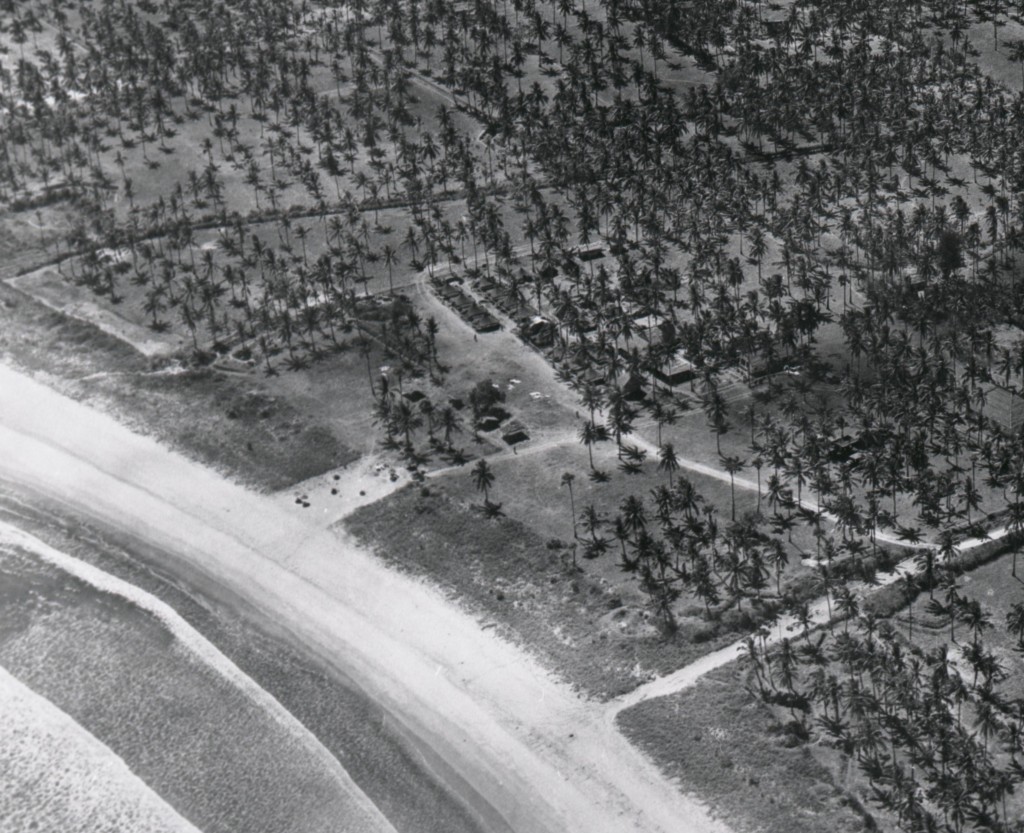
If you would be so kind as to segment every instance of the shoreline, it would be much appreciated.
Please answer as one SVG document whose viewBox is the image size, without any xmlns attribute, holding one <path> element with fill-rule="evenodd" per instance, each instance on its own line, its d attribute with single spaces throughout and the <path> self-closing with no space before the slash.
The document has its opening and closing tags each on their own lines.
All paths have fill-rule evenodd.
<svg viewBox="0 0 1024 833">
<path fill-rule="evenodd" d="M 419 765 L 433 786 L 442 788 L 447 797 L 488 833 L 504 833 L 511 829 L 457 772 L 426 742 L 377 701 L 339 663 L 307 643 L 227 585 L 210 578 L 194 564 L 167 551 L 160 550 L 136 534 L 93 519 L 84 520 L 74 508 L 24 486 L 14 487 L 0 479 L 0 539 L 5 526 L 12 526 L 52 547 L 62 548 L 45 540 L 53 536 L 70 539 L 75 533 L 74 527 L 85 528 L 91 536 L 83 546 L 88 554 L 75 552 L 71 557 L 130 584 L 170 606 L 195 630 L 274 698 L 278 697 L 253 669 L 244 667 L 231 649 L 235 640 L 222 625 L 229 618 L 238 628 L 274 645 L 307 669 L 324 675 L 338 689 L 345 691 L 349 697 L 365 702 L 367 711 L 380 711 L 387 721 L 394 743 Z M 210 622 L 198 623 L 184 611 L 181 596 L 209 613 Z M 352 762 L 349 752 L 342 748 L 339 759 L 344 758 L 345 769 L 350 771 Z M 307 724 L 307 729 L 319 738 L 316 727 Z"/>
<path fill-rule="evenodd" d="M 8 823 L 21 830 L 33 829 L 43 833 L 61 833 L 90 822 L 101 830 L 131 829 L 135 833 L 201 833 L 133 772 L 120 757 L 65 712 L 0 666 L 0 702 L 4 708 L 5 720 L 0 723 L 0 770 L 9 770 L 16 786 L 12 796 L 0 794 L 0 824 Z M 42 819 L 16 803 L 23 789 L 41 798 L 47 813 Z"/>
<path fill-rule="evenodd" d="M 4 366 L 0 380 L 12 403 L 0 416 L 0 473 L 179 557 L 212 585 L 225 586 L 268 616 L 310 650 L 339 666 L 462 777 L 512 829 L 526 831 L 678 831 L 681 821 L 695 831 L 721 830 L 702 805 L 683 796 L 589 704 L 555 681 L 524 652 L 495 637 L 427 585 L 387 569 L 348 538 L 314 528 L 294 514 L 137 434 L 108 417 L 72 401 Z"/>
<path fill-rule="evenodd" d="M 66 592 L 70 596 L 68 610 L 77 611 L 89 604 L 81 599 L 99 600 L 105 615 L 69 619 L 82 627 L 47 626 L 59 618 L 54 612 L 14 632 L 13 645 L 24 639 L 59 657 L 64 650 L 64 661 L 36 663 L 35 654 L 15 649 L 5 657 L 6 669 L 76 720 L 85 731 L 110 748 L 178 812 L 202 828 L 219 823 L 227 806 L 222 797 L 241 792 L 248 796 L 247 810 L 262 806 L 258 816 L 272 829 L 289 829 L 290 820 L 300 816 L 309 829 L 329 829 L 336 822 L 379 833 L 398 833 L 375 804 L 358 786 L 335 753 L 277 699 L 163 600 L 142 588 L 51 545 L 7 521 L 0 521 L 0 548 L 14 553 L 13 577 L 17 587 L 18 554 L 42 572 L 58 576 L 59 590 L 40 590 L 46 596 Z M 108 705 L 123 717 L 125 701 L 131 714 L 146 713 L 148 724 L 164 725 L 165 716 L 190 722 L 200 733 L 175 736 L 175 730 L 119 733 L 102 717 Z M 214 787 L 205 797 L 213 801 L 194 802 L 193 765 L 179 762 L 194 756 Z M 134 667 L 105 662 L 110 657 L 132 657 L 134 662 L 147 660 L 164 672 L 137 678 Z M 228 767 L 209 766 L 209 749 L 234 749 L 244 755 Z M 157 745 L 168 767 L 149 760 L 142 737 Z M 319 798 L 319 807 L 291 797 L 306 790 Z M 176 701 L 194 706 L 187 713 L 160 705 Z M 270 798 L 278 782 L 292 786 L 286 793 Z M 240 780 L 225 780 L 226 771 L 241 770 Z M 80 661 L 88 676 L 72 672 Z M 253 792 L 253 784 L 262 784 L 261 791 Z M 201 739 L 213 738 L 204 748 Z"/>
</svg>

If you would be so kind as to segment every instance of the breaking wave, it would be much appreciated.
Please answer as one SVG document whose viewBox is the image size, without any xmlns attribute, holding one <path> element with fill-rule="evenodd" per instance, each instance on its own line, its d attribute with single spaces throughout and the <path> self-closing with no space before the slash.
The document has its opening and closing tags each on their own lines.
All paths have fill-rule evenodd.
<svg viewBox="0 0 1024 833">
<path fill-rule="evenodd" d="M 12 673 L 3 675 L 0 698 L 15 708 L 5 708 L 0 756 L 0 768 L 5 782 L 0 817 L 19 820 L 3 829 L 190 831 L 241 833 L 394 832 L 394 828 L 357 786 L 334 755 L 288 711 L 162 601 L 135 586 L 49 546 L 13 526 L 0 522 L 0 663 Z M 78 806 L 80 823 L 50 826 L 51 810 L 69 811 Z M 103 791 L 90 792 L 99 778 L 113 797 L 103 802 Z"/>
</svg>

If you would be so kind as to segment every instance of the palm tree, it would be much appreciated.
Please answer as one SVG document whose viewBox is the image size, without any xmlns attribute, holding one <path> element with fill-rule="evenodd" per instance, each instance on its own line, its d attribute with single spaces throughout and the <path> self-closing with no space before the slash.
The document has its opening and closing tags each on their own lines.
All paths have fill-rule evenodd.
<svg viewBox="0 0 1024 833">
<path fill-rule="evenodd" d="M 590 537 L 586 540 L 584 548 L 584 557 L 588 559 L 597 558 L 607 550 L 609 541 L 598 533 L 605 521 L 598 513 L 592 504 L 586 507 L 581 514 L 581 523 L 584 530 Z"/>
<path fill-rule="evenodd" d="M 593 446 L 598 442 L 605 441 L 608 437 L 608 433 L 606 427 L 598 424 L 591 420 L 586 420 L 581 427 L 579 433 L 580 441 L 587 447 L 590 467 L 593 472 L 595 469 L 593 455 Z"/>
<path fill-rule="evenodd" d="M 720 392 L 717 384 L 708 383 L 703 399 L 704 409 L 711 427 L 715 434 L 717 452 L 721 457 L 721 436 L 729 430 L 727 403 Z"/>
<path fill-rule="evenodd" d="M 672 443 L 667 441 L 659 447 L 659 459 L 658 470 L 667 473 L 668 480 L 670 489 L 673 485 L 673 478 L 674 472 L 678 470 L 680 465 Z"/>
<path fill-rule="evenodd" d="M 1024 654 L 1024 603 L 1018 602 L 1013 602 L 1006 616 L 1006 624 L 1008 629 L 1017 641 L 1017 649 Z"/>
<path fill-rule="evenodd" d="M 389 244 L 385 244 L 381 251 L 381 256 L 388 270 L 389 290 L 389 295 L 394 295 L 393 276 L 393 267 L 398 262 L 397 251 Z"/>
<path fill-rule="evenodd" d="M 777 586 L 777 593 L 781 598 L 781 581 L 782 575 L 789 562 L 789 556 L 786 547 L 777 539 L 773 538 L 769 540 L 768 551 L 768 557 L 775 574 Z"/>
<path fill-rule="evenodd" d="M 570 496 L 572 524 L 573 528 L 573 539 L 577 540 L 576 514 L 574 498 L 573 483 L 576 476 L 569 472 L 564 472 L 561 477 L 561 485 L 568 488 Z"/>
<path fill-rule="evenodd" d="M 625 498 L 620 507 L 621 517 L 625 531 L 633 536 L 634 545 L 638 543 L 640 536 L 646 529 L 646 512 L 642 498 L 630 494 Z"/>
<path fill-rule="evenodd" d="M 473 468 L 471 473 L 477 490 L 483 492 L 485 500 L 485 505 L 489 504 L 489 489 L 493 486 L 495 479 L 493 472 L 485 459 L 481 458 Z"/>
<path fill-rule="evenodd" d="M 731 520 L 736 521 L 735 484 L 735 476 L 738 472 L 742 471 L 746 463 L 735 456 L 726 456 L 722 458 L 722 464 L 730 476 L 731 506 Z"/>
<path fill-rule="evenodd" d="M 447 405 L 441 410 L 439 418 L 439 424 L 443 433 L 445 446 L 450 452 L 452 449 L 451 434 L 462 431 L 462 419 L 451 405 Z"/>
</svg>

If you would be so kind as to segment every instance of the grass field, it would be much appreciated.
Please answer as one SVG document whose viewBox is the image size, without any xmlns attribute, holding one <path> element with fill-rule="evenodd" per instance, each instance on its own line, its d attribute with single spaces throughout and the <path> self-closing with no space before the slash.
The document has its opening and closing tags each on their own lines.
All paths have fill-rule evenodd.
<svg viewBox="0 0 1024 833">
<path fill-rule="evenodd" d="M 362 508 L 345 522 L 345 528 L 387 561 L 433 581 L 480 617 L 485 626 L 496 623 L 502 633 L 533 652 L 546 666 L 588 695 L 605 698 L 629 691 L 652 674 L 669 672 L 728 642 L 729 635 L 716 638 L 704 623 L 684 622 L 676 635 L 669 639 L 662 636 L 645 610 L 635 583 L 614 583 L 584 561 L 581 570 L 573 569 L 565 547 L 548 548 L 544 539 L 529 527 L 511 518 L 489 520 L 432 482 L 425 497 L 419 487 L 411 486 L 373 505 Z"/>
<path fill-rule="evenodd" d="M 747 690 L 743 663 L 733 663 L 709 674 L 693 687 L 675 695 L 648 701 L 620 714 L 618 724 L 631 741 L 646 751 L 683 791 L 692 793 L 715 808 L 716 814 L 738 833 L 852 833 L 867 829 L 862 805 L 837 785 L 830 771 L 804 746 L 796 745 L 784 722 Z"/>
<path fill-rule="evenodd" d="M 341 434 L 358 449 L 367 436 L 370 408 L 354 394 L 359 389 L 352 383 L 353 396 L 327 401 L 318 413 L 307 407 L 300 397 L 291 398 L 271 386 L 274 381 L 292 382 L 297 380 L 279 377 L 243 376 L 200 370 L 176 372 L 148 360 L 121 341 L 80 320 L 58 313 L 0 282 L 0 352 L 5 360 L 48 379 L 69 395 L 114 412 L 141 431 L 155 435 L 184 453 L 261 489 L 281 489 L 320 472 L 349 463 L 360 455 L 339 438 Z M 354 355 L 340 357 L 338 362 L 351 361 L 353 378 L 363 360 Z M 333 409 L 337 415 L 331 423 L 323 417 Z"/>
<path fill-rule="evenodd" d="M 640 474 L 622 474 L 616 470 L 618 460 L 613 442 L 598 446 L 594 453 L 595 466 L 613 475 L 605 482 L 595 482 L 589 478 L 588 456 L 584 446 L 570 441 L 537 454 L 529 454 L 529 444 L 525 445 L 522 454 L 492 461 L 496 481 L 492 493 L 508 516 L 520 520 L 544 539 L 555 538 L 572 541 L 572 499 L 575 503 L 577 519 L 586 507 L 593 505 L 606 524 L 600 534 L 611 537 L 611 522 L 627 496 L 636 495 L 644 499 L 652 528 L 656 526 L 653 490 L 668 483 L 667 474 L 658 470 L 658 460 L 647 459 Z M 694 471 L 679 469 L 673 480 L 686 477 L 708 504 L 716 508 L 721 527 L 726 527 L 731 520 L 734 493 L 736 518 L 758 511 L 757 493 L 737 486 L 733 494 L 728 483 Z M 815 554 L 814 538 L 806 526 L 800 525 L 793 529 L 789 568 L 784 572 L 783 587 L 810 572 L 799 561 Z M 479 501 L 470 473 L 457 471 L 445 476 L 445 489 L 464 503 Z M 590 569 L 599 571 L 610 580 L 621 580 L 618 570 L 618 545 L 614 545 L 604 557 L 590 562 Z M 564 473 L 574 474 L 572 498 L 561 480 Z M 692 606 L 692 600 L 684 598 L 680 611 Z M 771 512 L 763 499 L 760 510 L 767 516 Z M 772 576 L 769 593 L 774 592 L 775 582 Z M 584 537 L 583 528 L 576 531 Z"/>
<path fill-rule="evenodd" d="M 1010 551 L 965 573 L 958 581 L 960 595 L 970 601 L 978 601 L 991 616 L 990 622 L 993 627 L 981 634 L 985 647 L 993 653 L 1008 676 L 1003 687 L 1012 692 L 1024 692 L 1024 669 L 1016 641 L 1006 627 L 1006 618 L 1012 604 L 1024 599 L 1024 559 L 1018 556 L 1019 568 L 1017 578 L 1012 575 L 1014 552 Z M 951 655 L 957 656 L 971 641 L 970 632 L 959 622 L 952 633 L 957 642 L 951 642 L 948 619 L 934 617 L 926 612 L 930 594 L 923 591 L 915 600 L 913 613 L 914 643 L 927 651 L 945 643 L 949 645 Z M 903 610 L 893 619 L 900 632 L 909 637 L 910 621 L 907 611 Z M 936 589 L 934 597 L 942 599 L 944 591 Z M 968 673 L 965 661 L 961 673 Z"/>
</svg>

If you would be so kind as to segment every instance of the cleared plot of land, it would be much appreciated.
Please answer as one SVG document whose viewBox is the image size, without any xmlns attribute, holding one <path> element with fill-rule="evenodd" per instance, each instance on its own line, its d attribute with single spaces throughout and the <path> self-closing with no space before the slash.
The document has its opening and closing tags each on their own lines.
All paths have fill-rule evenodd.
<svg viewBox="0 0 1024 833">
<path fill-rule="evenodd" d="M 981 633 L 985 646 L 1006 675 L 1003 685 L 1010 692 L 1024 691 L 1024 670 L 1019 643 L 1006 625 L 1012 606 L 1024 598 L 1024 557 L 1011 551 L 962 575 L 957 583 L 960 595 L 970 602 L 977 601 L 988 615 L 988 626 Z M 956 622 L 951 630 L 948 617 L 928 612 L 929 601 L 933 598 L 943 601 L 944 588 L 936 588 L 933 594 L 923 591 L 915 599 L 912 616 L 906 608 L 891 619 L 901 633 L 909 639 L 911 624 L 913 628 L 913 643 L 923 650 L 932 650 L 947 645 L 952 656 L 956 657 L 962 673 L 971 674 L 968 664 L 960 654 L 969 649 L 972 641 L 972 631 L 962 622 Z M 1014 558 L 1019 562 L 1018 576 L 1012 576 Z"/>
<path fill-rule="evenodd" d="M 792 705 L 768 704 L 758 691 L 757 672 L 774 676 L 774 682 L 762 681 L 762 690 L 771 696 L 784 688 L 778 650 L 756 669 L 747 657 L 711 672 L 692 686 L 671 696 L 648 700 L 621 712 L 617 719 L 626 735 L 650 754 L 670 777 L 677 778 L 681 787 L 709 798 L 736 830 L 790 831 L 900 829 L 896 818 L 876 803 L 872 784 L 858 763 L 871 755 L 862 745 L 844 753 L 842 741 L 830 736 L 819 708 L 807 706 L 816 699 L 815 674 L 854 680 L 837 646 L 850 633 L 859 639 L 891 627 L 908 669 L 925 668 L 923 685 L 936 685 L 950 673 L 960 674 L 964 697 L 937 700 L 934 707 L 948 712 L 950 725 L 962 726 L 972 739 L 987 745 L 995 764 L 1006 763 L 1005 732 L 987 730 L 973 686 L 991 669 L 996 669 L 991 684 L 981 683 L 981 702 L 1004 703 L 1019 692 L 1023 681 L 1019 642 L 1004 624 L 1021 594 L 1012 589 L 1021 583 L 1012 574 L 1015 553 L 1011 550 L 960 575 L 956 583 L 962 609 L 980 601 L 988 624 L 971 629 L 969 621 L 930 609 L 932 600 L 939 604 L 949 599 L 947 585 L 919 592 L 912 609 L 901 606 L 900 595 L 882 591 L 874 604 L 864 604 L 879 614 L 866 631 L 864 622 L 837 624 L 831 633 L 823 629 L 806 640 L 791 636 L 798 669 Z M 854 737 L 878 715 L 868 707 L 861 712 L 843 710 Z M 1011 818 L 1020 813 L 1021 796 L 1006 795 L 1005 813 Z M 922 795 L 931 807 L 936 795 L 923 789 L 930 783 L 921 772 Z M 801 653 L 822 640 L 818 652 Z M 879 737 L 891 731 L 899 736 L 899 727 L 889 726 Z M 865 679 L 865 692 L 878 681 Z M 901 717 L 899 725 L 911 725 L 910 717 Z M 970 659 L 980 654 L 984 661 L 976 665 Z M 933 664 L 939 656 L 949 665 Z M 925 729 L 919 742 L 928 743 Z M 907 753 L 900 741 L 900 758 Z"/>
<path fill-rule="evenodd" d="M 93 325 L 59 314 L 7 286 L 0 286 L 0 348 L 7 359 L 28 370 L 44 373 L 64 392 L 110 412 L 190 455 L 258 488 L 279 490 L 311 476 L 353 461 L 371 439 L 369 403 L 360 399 L 360 392 L 367 389 L 363 358 L 354 353 L 337 357 L 336 369 L 351 365 L 350 385 L 341 380 L 333 390 L 328 384 L 319 408 L 298 409 L 288 398 L 292 392 L 273 388 L 274 381 L 299 381 L 283 377 L 248 376 L 166 366 L 156 368 L 122 341 L 96 329 Z M 362 377 L 361 388 L 354 380 Z"/>
<path fill-rule="evenodd" d="M 46 268 L 8 280 L 11 286 L 29 295 L 51 309 L 94 326 L 103 332 L 126 343 L 147 358 L 171 355 L 186 350 L 189 346 L 185 336 L 176 332 L 157 332 L 132 316 L 127 317 L 123 315 L 128 309 L 119 305 L 106 304 L 93 292 L 81 286 L 76 286 L 54 268 Z"/>
<path fill-rule="evenodd" d="M 592 506 L 601 522 L 596 534 L 610 541 L 609 549 L 602 557 L 587 561 L 580 555 L 588 570 L 618 584 L 633 584 L 632 580 L 625 580 L 620 570 L 619 545 L 613 534 L 613 518 L 622 512 L 622 503 L 632 494 L 645 500 L 649 522 L 654 528 L 657 508 L 653 493 L 660 487 L 669 485 L 668 473 L 659 470 L 657 459 L 648 458 L 636 475 L 617 472 L 619 459 L 611 442 L 595 449 L 594 458 L 597 468 L 613 474 L 606 482 L 596 482 L 589 477 L 587 452 L 571 434 L 560 444 L 537 454 L 505 455 L 491 463 L 496 479 L 490 495 L 501 504 L 505 514 L 522 522 L 544 540 L 556 538 L 570 544 L 574 538 L 573 505 L 576 511 L 575 533 L 583 541 L 591 537 L 580 517 Z M 682 467 L 673 473 L 673 484 L 686 479 L 700 496 L 701 506 L 715 511 L 723 527 L 728 525 L 735 499 L 736 519 L 758 511 L 757 493 L 741 487 L 731 489 L 728 483 Z M 815 550 L 814 538 L 803 524 L 793 527 L 789 566 L 783 571 L 782 588 L 786 587 L 799 577 L 806 578 L 810 571 L 800 563 L 802 558 L 813 557 Z M 443 482 L 446 493 L 466 504 L 479 503 L 481 498 L 471 475 L 470 467 L 446 473 Z M 572 496 L 562 479 L 566 472 L 574 475 Z M 760 500 L 767 529 L 770 510 L 766 501 Z M 765 595 L 775 595 L 776 583 L 773 574 Z M 685 596 L 680 605 L 687 610 L 696 602 Z"/>
</svg>

